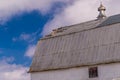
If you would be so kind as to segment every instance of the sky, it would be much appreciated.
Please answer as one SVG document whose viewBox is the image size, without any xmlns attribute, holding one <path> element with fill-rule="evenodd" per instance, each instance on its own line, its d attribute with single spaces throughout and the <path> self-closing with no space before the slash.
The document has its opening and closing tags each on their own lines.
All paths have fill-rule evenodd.
<svg viewBox="0 0 120 80">
<path fill-rule="evenodd" d="M 29 69 L 35 51 L 36 45 L 40 38 L 41 38 L 48 34 L 54 29 L 60 27 L 62 27 L 79 23 L 87 21 L 96 19 L 98 15 L 98 11 L 97 10 L 100 4 L 100 0 L 0 0 L 0 80 L 30 80 L 30 76 L 27 72 Z M 120 14 L 120 4 L 119 6 L 120 0 L 102 0 L 103 3 L 106 8 L 106 15 L 109 16 L 117 14 Z"/>
</svg>

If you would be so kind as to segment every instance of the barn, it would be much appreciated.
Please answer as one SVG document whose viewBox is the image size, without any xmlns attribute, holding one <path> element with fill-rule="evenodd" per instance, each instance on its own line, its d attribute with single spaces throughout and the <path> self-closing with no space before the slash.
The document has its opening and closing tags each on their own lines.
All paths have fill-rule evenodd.
<svg viewBox="0 0 120 80">
<path fill-rule="evenodd" d="M 33 60 L 29 71 L 31 75 L 31 80 L 120 80 L 120 14 L 111 16 L 110 17 L 106 17 L 105 12 L 105 7 L 101 4 L 99 8 L 98 7 L 99 14 L 97 18 L 97 19 L 82 23 L 74 25 L 59 28 L 52 31 L 51 34 L 47 35 L 39 40 L 37 46 Z"/>
</svg>

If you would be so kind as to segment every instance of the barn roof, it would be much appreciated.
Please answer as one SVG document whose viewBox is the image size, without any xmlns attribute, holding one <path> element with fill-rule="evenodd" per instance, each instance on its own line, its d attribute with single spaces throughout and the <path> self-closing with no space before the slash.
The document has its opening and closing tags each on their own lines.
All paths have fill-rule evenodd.
<svg viewBox="0 0 120 80">
<path fill-rule="evenodd" d="M 101 64 L 115 62 L 119 62 L 120 60 L 120 13 L 119 15 L 115 15 L 104 19 L 94 20 L 78 24 L 70 26 L 60 28 L 53 30 L 53 32 L 49 35 L 43 38 L 39 41 L 38 42 L 34 57 L 33 58 L 32 64 L 30 68 L 30 72 L 36 72 L 49 70 L 62 69 L 71 68 L 75 67 Z"/>
</svg>

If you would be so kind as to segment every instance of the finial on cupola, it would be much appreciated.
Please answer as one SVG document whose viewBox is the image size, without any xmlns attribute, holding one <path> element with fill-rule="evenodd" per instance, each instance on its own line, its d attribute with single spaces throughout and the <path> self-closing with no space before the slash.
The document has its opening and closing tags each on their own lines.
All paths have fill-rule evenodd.
<svg viewBox="0 0 120 80">
<path fill-rule="evenodd" d="M 98 8 L 99 14 L 97 18 L 100 19 L 102 19 L 106 17 L 105 13 L 106 9 L 103 5 L 101 1 L 100 7 Z"/>
</svg>

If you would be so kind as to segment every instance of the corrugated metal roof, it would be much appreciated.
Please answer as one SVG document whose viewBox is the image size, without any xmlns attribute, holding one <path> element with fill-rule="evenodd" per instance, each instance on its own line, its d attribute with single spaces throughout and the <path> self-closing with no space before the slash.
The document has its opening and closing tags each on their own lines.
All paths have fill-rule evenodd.
<svg viewBox="0 0 120 80">
<path fill-rule="evenodd" d="M 57 35 L 57 36 L 45 38 L 40 40 L 38 43 L 37 48 L 34 55 L 32 64 L 30 68 L 30 72 L 35 72 L 49 70 L 58 69 L 75 67 L 87 65 L 92 65 L 106 63 L 115 62 L 119 62 L 120 60 L 120 23 L 118 24 L 110 25 L 105 25 L 105 27 L 98 27 L 98 25 L 104 23 L 104 21 L 107 21 L 108 17 L 107 19 L 100 21 L 102 20 L 96 20 L 84 23 L 83 23 L 69 27 L 66 28 L 68 29 L 58 34 Z M 112 19 L 114 19 L 113 17 Z"/>
<path fill-rule="evenodd" d="M 120 23 L 120 14 L 112 16 L 111 16 L 107 18 L 104 22 L 99 25 L 98 26 L 98 27 L 105 26 L 113 24 Z"/>
<path fill-rule="evenodd" d="M 69 26 L 58 28 L 58 32 L 57 32 L 53 35 L 50 36 L 50 35 L 46 37 L 43 38 L 43 39 L 52 37 L 57 36 L 69 34 L 76 32 L 84 31 L 90 29 L 96 28 L 98 26 L 108 18 L 104 18 L 106 19 L 99 19 L 101 20 L 98 19 L 86 22 L 84 22 L 82 23 Z M 60 29 L 60 33 L 59 31 Z M 57 30 L 57 29 L 56 28 L 56 30 Z"/>
</svg>

